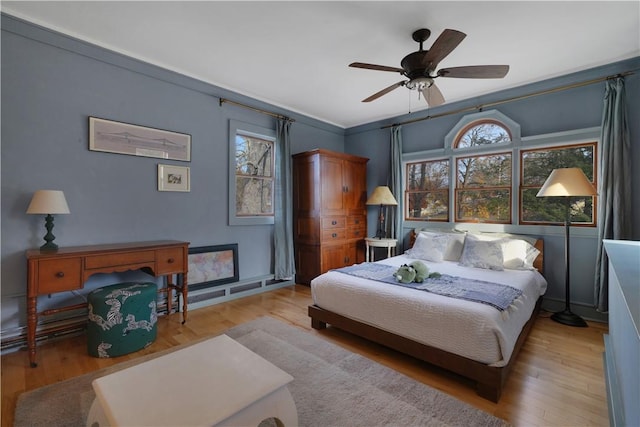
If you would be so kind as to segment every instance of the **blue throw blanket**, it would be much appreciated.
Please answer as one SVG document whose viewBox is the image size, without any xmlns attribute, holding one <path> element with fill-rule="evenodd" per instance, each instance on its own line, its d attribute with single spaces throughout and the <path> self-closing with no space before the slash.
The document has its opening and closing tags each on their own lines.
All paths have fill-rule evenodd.
<svg viewBox="0 0 640 427">
<path fill-rule="evenodd" d="M 425 291 L 445 296 L 477 302 L 490 305 L 501 311 L 503 311 L 511 305 L 513 301 L 522 295 L 522 291 L 513 287 L 496 283 L 445 275 L 435 278 L 428 278 L 422 283 L 401 283 L 394 277 L 398 267 L 374 263 L 363 263 L 334 270 L 332 270 L 358 277 Z"/>
</svg>

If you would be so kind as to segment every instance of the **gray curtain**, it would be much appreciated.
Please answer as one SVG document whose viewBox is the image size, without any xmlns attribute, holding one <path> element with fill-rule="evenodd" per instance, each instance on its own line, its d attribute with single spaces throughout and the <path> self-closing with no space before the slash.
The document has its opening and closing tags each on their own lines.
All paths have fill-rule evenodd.
<svg viewBox="0 0 640 427">
<path fill-rule="evenodd" d="M 403 207 L 402 176 L 402 143 L 401 126 L 393 126 L 391 129 L 390 154 L 390 158 L 388 186 L 394 197 L 398 203 L 398 206 L 394 208 L 389 208 L 387 224 L 387 234 L 392 238 L 396 238 L 401 239 L 402 229 Z M 402 240 L 398 243 L 402 248 Z"/>
<path fill-rule="evenodd" d="M 599 194 L 598 234 L 598 243 L 596 265 L 594 294 L 595 308 L 601 312 L 608 312 L 608 258 L 603 247 L 602 239 L 631 239 L 631 191 L 629 179 L 631 175 L 630 162 L 631 155 L 630 148 L 630 137 L 627 120 L 624 81 L 623 77 L 606 81 L 601 136 L 602 153 L 600 169 L 601 175 Z"/>
<path fill-rule="evenodd" d="M 278 120 L 276 138 L 275 178 L 274 213 L 274 271 L 276 280 L 286 280 L 293 279 L 295 274 L 295 264 L 293 244 L 293 228 L 292 187 L 292 168 L 290 134 L 291 121 L 287 120 Z"/>
</svg>

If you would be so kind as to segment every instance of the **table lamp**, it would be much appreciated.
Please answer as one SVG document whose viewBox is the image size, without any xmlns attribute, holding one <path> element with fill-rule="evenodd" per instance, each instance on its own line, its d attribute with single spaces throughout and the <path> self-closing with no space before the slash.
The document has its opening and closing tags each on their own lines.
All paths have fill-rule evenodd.
<svg viewBox="0 0 640 427">
<path fill-rule="evenodd" d="M 560 323 L 571 326 L 586 327 L 587 323 L 578 315 L 571 312 L 570 305 L 570 242 L 569 238 L 570 230 L 570 197 L 579 196 L 594 196 L 597 194 L 591 183 L 580 168 L 562 168 L 553 170 L 537 194 L 537 197 L 563 197 L 565 205 L 565 310 L 552 314 L 551 319 Z"/>
<path fill-rule="evenodd" d="M 380 205 L 379 214 L 379 227 L 375 237 L 381 239 L 386 237 L 384 207 L 387 206 L 397 206 L 398 204 L 390 190 L 387 186 L 379 186 L 374 189 L 374 191 L 366 202 L 366 205 Z"/>
<path fill-rule="evenodd" d="M 26 212 L 28 214 L 46 214 L 45 225 L 47 232 L 44 238 L 46 243 L 39 248 L 43 251 L 57 251 L 58 245 L 53 242 L 55 237 L 52 233 L 54 225 L 54 219 L 53 214 L 69 214 L 70 212 L 63 192 L 58 190 L 37 190 L 34 194 Z"/>
</svg>

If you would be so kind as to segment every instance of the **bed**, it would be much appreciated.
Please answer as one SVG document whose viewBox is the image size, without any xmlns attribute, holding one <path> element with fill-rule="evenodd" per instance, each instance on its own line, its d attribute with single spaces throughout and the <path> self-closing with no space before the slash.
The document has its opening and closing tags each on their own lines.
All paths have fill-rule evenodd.
<svg viewBox="0 0 640 427">
<path fill-rule="evenodd" d="M 313 304 L 307 309 L 314 329 L 324 329 L 328 324 L 453 372 L 473 381 L 480 396 L 495 402 L 499 400 L 505 381 L 517 355 L 531 328 L 538 312 L 547 284 L 543 276 L 543 241 L 524 236 L 502 234 L 418 231 L 411 234 L 412 248 L 403 254 L 373 263 L 375 268 L 391 270 L 420 259 L 431 271 L 449 278 L 458 278 L 466 284 L 478 281 L 494 283 L 519 293 L 503 310 L 492 305 L 409 288 L 345 273 L 339 269 L 326 272 L 311 281 Z"/>
</svg>

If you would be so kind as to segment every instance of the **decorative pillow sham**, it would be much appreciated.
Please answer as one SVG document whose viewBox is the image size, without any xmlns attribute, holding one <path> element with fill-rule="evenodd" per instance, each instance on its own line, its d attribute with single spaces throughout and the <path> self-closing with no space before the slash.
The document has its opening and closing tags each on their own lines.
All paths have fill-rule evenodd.
<svg viewBox="0 0 640 427">
<path fill-rule="evenodd" d="M 534 261 L 541 252 L 529 242 L 535 242 L 537 239 L 533 237 L 516 235 L 505 233 L 491 233 L 471 234 L 467 236 L 472 236 L 478 240 L 485 241 L 491 241 L 500 242 L 502 246 L 503 258 L 503 265 L 504 269 L 532 270 Z"/>
<path fill-rule="evenodd" d="M 413 247 L 405 252 L 405 254 L 413 258 L 435 262 L 442 262 L 444 258 L 445 252 L 449 243 L 449 238 L 445 235 L 439 235 L 429 236 L 425 234 L 418 234 Z"/>
<path fill-rule="evenodd" d="M 418 236 L 423 235 L 430 237 L 443 236 L 447 237 L 448 243 L 446 249 L 444 253 L 443 259 L 449 261 L 459 261 L 463 249 L 465 237 L 465 232 L 453 232 L 443 231 L 445 232 L 427 231 L 423 230 L 418 232 Z"/>
<path fill-rule="evenodd" d="M 466 235 L 464 246 L 460 260 L 460 265 L 464 266 L 495 270 L 501 271 L 504 270 L 503 262 L 503 254 L 502 243 L 499 241 L 477 239 L 475 235 Z"/>
</svg>

